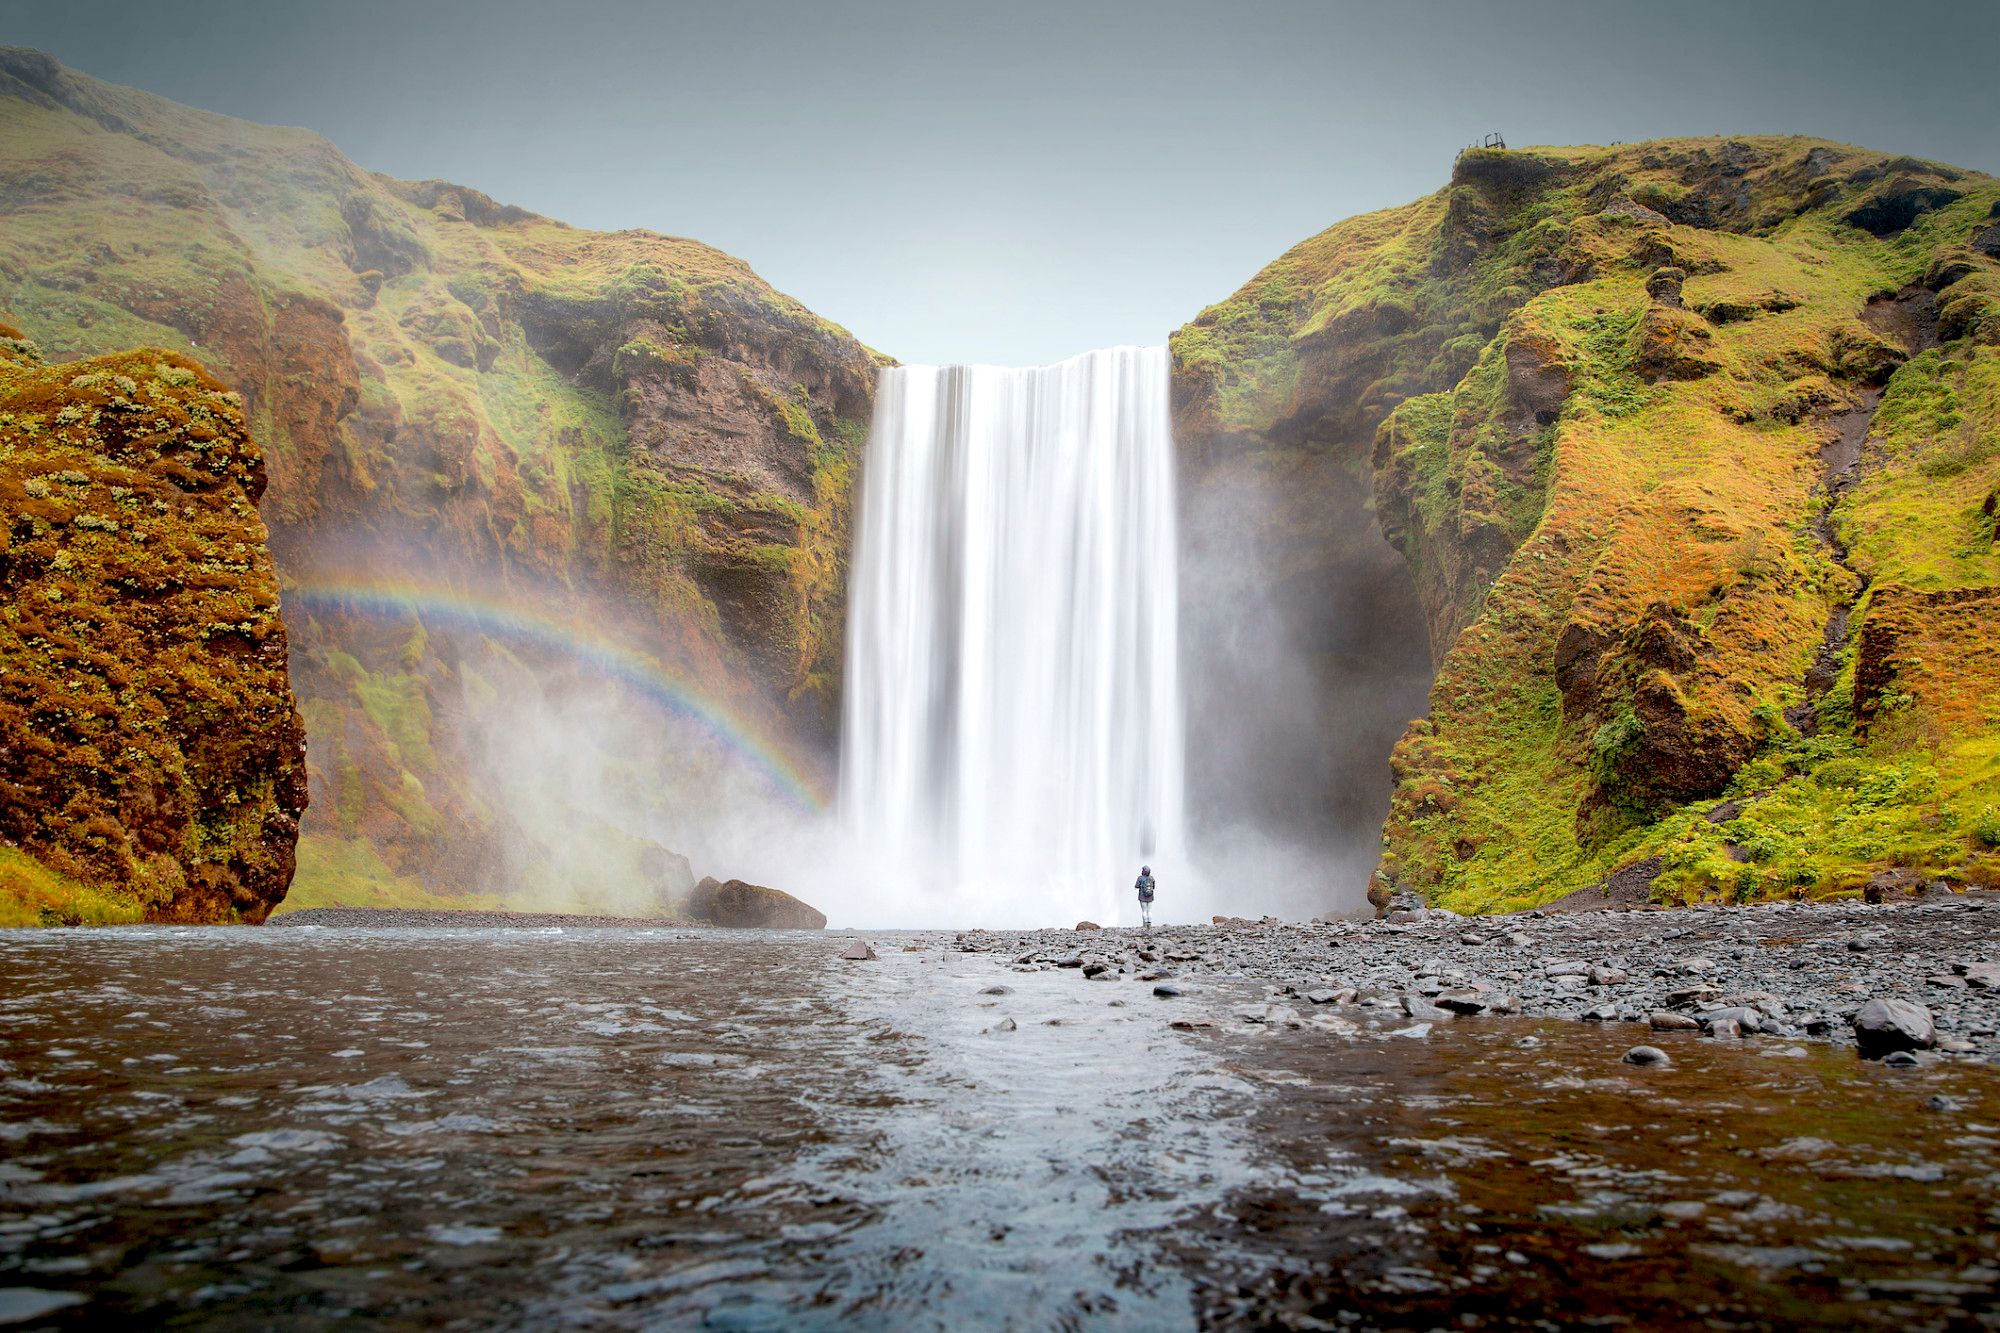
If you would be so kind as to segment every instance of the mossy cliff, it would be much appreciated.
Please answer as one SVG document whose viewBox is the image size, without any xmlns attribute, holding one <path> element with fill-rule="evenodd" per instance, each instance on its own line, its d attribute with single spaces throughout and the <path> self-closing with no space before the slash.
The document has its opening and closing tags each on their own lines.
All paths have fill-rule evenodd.
<svg viewBox="0 0 2000 1333">
<path fill-rule="evenodd" d="M 1364 505 L 1408 567 L 1437 672 L 1428 713 L 1398 743 L 1376 897 L 1400 886 L 1467 911 L 1528 906 L 1612 879 L 1669 900 L 1827 894 L 1925 880 L 1995 882 L 2000 867 L 2000 181 L 1968 171 L 1804 138 L 1746 138 L 1464 153 L 1446 189 L 1402 208 L 1349 220 L 1300 245 L 1175 336 L 1178 427 L 1194 485 L 1247 459 L 1331 458 L 1357 480 L 1347 510 L 1296 528 L 1306 552 L 1350 541 Z"/>
<path fill-rule="evenodd" d="M 37 52 L 0 47 L 0 307 L 57 361 L 145 343 L 197 356 L 244 399 L 243 417 L 266 451 L 270 482 L 263 509 L 286 588 L 411 577 L 457 592 L 611 609 L 648 654 L 769 731 L 806 747 L 830 745 L 837 709 L 848 510 L 878 359 L 850 336 L 769 287 L 739 260 L 695 242 L 636 230 L 609 234 L 579 230 L 442 181 L 399 182 L 358 168 L 314 133 L 249 124 L 83 77 Z M 463 655 L 487 646 L 417 610 L 386 623 L 323 599 L 294 613 L 295 679 L 314 738 L 303 886 L 399 886 L 397 893 L 467 892 L 491 858 L 496 812 L 449 751 Z"/>
<path fill-rule="evenodd" d="M 124 920 L 259 922 L 286 893 L 307 792 L 304 728 L 289 688 L 278 584 L 256 504 L 265 487 L 264 459 L 246 431 L 242 398 L 185 356 L 151 348 L 60 365 L 43 365 L 32 341 L 0 324 L 0 840 L 0 925 L 101 923 Z"/>
</svg>

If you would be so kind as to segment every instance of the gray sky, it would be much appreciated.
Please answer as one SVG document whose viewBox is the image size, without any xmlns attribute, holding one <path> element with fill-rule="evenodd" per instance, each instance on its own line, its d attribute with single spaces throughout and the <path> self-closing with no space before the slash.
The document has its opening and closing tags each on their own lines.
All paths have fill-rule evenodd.
<svg viewBox="0 0 2000 1333">
<path fill-rule="evenodd" d="M 1403 202 L 1442 185 L 1459 146 L 1492 129 L 1516 146 L 1730 132 L 1807 132 L 2000 172 L 2000 2 L 1796 3 L 1281 3 L 901 2 L 495 3 L 0 0 L 0 43 L 40 46 L 81 71 L 235 116 L 320 130 L 361 165 L 405 177 L 443 177 L 585 227 L 643 227 L 695 237 L 744 257 L 771 282 L 903 361 L 1039 362 L 1118 342 L 1155 342 L 1297 241 L 1350 214 Z"/>
</svg>

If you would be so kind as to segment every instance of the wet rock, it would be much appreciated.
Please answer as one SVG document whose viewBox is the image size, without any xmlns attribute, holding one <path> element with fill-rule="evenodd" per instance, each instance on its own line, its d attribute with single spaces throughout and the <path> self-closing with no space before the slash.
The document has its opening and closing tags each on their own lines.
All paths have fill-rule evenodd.
<svg viewBox="0 0 2000 1333">
<path fill-rule="evenodd" d="M 1087 978 L 1097 978 L 1109 971 L 1109 965 L 1100 961 L 1086 964 L 1082 968 L 1083 975 Z"/>
<path fill-rule="evenodd" d="M 1623 1061 L 1632 1065 L 1644 1067 L 1657 1067 L 1670 1065 L 1671 1061 L 1667 1054 L 1659 1048 L 1648 1045 L 1639 1045 L 1631 1048 L 1624 1054 Z"/>
<path fill-rule="evenodd" d="M 1704 1029 L 1711 1038 L 1721 1039 L 1726 1038 L 1740 1038 L 1743 1034 L 1741 1025 L 1733 1019 L 1721 1018 L 1704 1024 Z"/>
<path fill-rule="evenodd" d="M 1406 993 L 1400 996 L 1398 1002 L 1403 1013 L 1414 1019 L 1430 1022 L 1440 1021 L 1449 1017 L 1448 1011 L 1439 1008 L 1420 995 Z"/>
<path fill-rule="evenodd" d="M 998 996 L 1004 996 L 1012 993 L 1012 988 L 1004 985 L 995 985 L 983 989 L 980 993 L 985 995 Z"/>
<path fill-rule="evenodd" d="M 1017 1030 L 1018 1025 L 1015 1019 L 1009 1017 L 1002 1019 L 1000 1022 L 985 1030 L 990 1033 L 998 1033 L 1013 1032 Z"/>
<path fill-rule="evenodd" d="M 1055 966 L 1059 968 L 1082 968 L 1085 960 L 1079 955 L 1072 955 L 1055 961 Z"/>
<path fill-rule="evenodd" d="M 736 929 L 824 929 L 828 920 L 822 913 L 790 895 L 779 890 L 734 879 L 724 882 L 705 876 L 683 903 L 683 911 L 694 920 L 718 927 Z"/>
<path fill-rule="evenodd" d="M 1313 1004 L 1320 1005 L 1334 1003 L 1338 996 L 1339 992 L 1330 988 L 1318 988 L 1305 993 L 1305 998 Z"/>
<path fill-rule="evenodd" d="M 1699 1030 L 1701 1025 L 1694 1017 L 1670 1010 L 1656 1010 L 1649 1015 L 1648 1022 L 1655 1031 L 1690 1031 Z"/>
<path fill-rule="evenodd" d="M 1387 1032 L 1385 1036 L 1418 1039 L 1427 1039 L 1433 1028 L 1432 1022 L 1420 1022 L 1407 1027 Z"/>
<path fill-rule="evenodd" d="M 1864 1058 L 1879 1059 L 1896 1052 L 1932 1048 L 1937 1042 L 1936 1024 L 1930 1011 L 1923 1006 L 1905 1000 L 1877 998 L 1869 1001 L 1856 1012 L 1852 1021 L 1857 1044 Z"/>
<path fill-rule="evenodd" d="M 1916 1067 L 1922 1063 L 1913 1051 L 1907 1050 L 1895 1050 L 1880 1059 L 1883 1066 L 1898 1068 L 1907 1068 Z"/>
<path fill-rule="evenodd" d="M 1180 988 L 1170 984 L 1158 984 L 1153 987 L 1152 993 L 1158 998 L 1176 998 L 1182 995 Z"/>
<path fill-rule="evenodd" d="M 842 960 L 863 961 L 872 961 L 877 959 L 877 953 L 864 941 L 856 939 L 850 942 L 842 951 L 839 956 Z"/>
<path fill-rule="evenodd" d="M 1584 1021 L 1616 1021 L 1620 1016 L 1620 1009 L 1614 1004 L 1600 1004 L 1584 1011 L 1581 1017 Z"/>
</svg>

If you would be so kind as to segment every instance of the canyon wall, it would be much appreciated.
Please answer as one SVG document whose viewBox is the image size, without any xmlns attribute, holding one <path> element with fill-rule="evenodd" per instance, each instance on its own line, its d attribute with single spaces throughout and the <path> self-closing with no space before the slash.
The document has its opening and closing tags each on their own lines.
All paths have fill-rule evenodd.
<svg viewBox="0 0 2000 1333">
<path fill-rule="evenodd" d="M 81 76 L 41 53 L 6 47 L 0 62 L 0 307 L 54 362 L 144 344 L 196 356 L 243 399 L 243 419 L 265 449 L 269 486 L 262 503 L 293 623 L 294 676 L 313 739 L 301 890 L 310 902 L 369 894 L 400 902 L 465 892 L 497 866 L 509 816 L 464 751 L 462 715 L 484 682 L 469 664 L 497 659 L 537 676 L 559 663 L 440 612 L 451 605 L 509 603 L 584 625 L 613 626 L 685 694 L 713 702 L 781 750 L 826 754 L 836 726 L 849 505 L 879 357 L 714 248 L 646 231 L 582 231 L 441 181 L 397 181 L 358 168 L 317 134 L 239 122 Z M 339 590 L 419 581 L 389 607 Z"/>
<path fill-rule="evenodd" d="M 1519 908 L 1599 885 L 1667 901 L 1828 893 L 1927 881 L 1991 881 L 2000 870 L 2000 654 L 1974 629 L 2000 608 L 2000 257 L 2000 181 L 1951 167 L 1802 138 L 1729 138 L 1587 148 L 1466 151 L 1445 190 L 1407 206 L 1348 220 L 1301 244 L 1174 336 L 1178 428 L 1193 503 L 1249 473 L 1317 480 L 1266 488 L 1280 500 L 1265 519 L 1271 569 L 1313 571 L 1304 624 L 1338 634 L 1358 610 L 1333 595 L 1343 582 L 1375 590 L 1361 610 L 1379 639 L 1426 642 L 1435 671 L 1427 715 L 1411 722 L 1387 760 L 1393 785 L 1372 898 L 1405 888 L 1459 909 Z"/>
</svg>

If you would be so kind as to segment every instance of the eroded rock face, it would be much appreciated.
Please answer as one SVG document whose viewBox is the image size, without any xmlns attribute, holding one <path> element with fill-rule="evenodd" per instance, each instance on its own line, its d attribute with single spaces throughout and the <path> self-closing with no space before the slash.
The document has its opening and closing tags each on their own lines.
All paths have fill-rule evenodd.
<svg viewBox="0 0 2000 1333">
<path fill-rule="evenodd" d="M 61 875 L 135 904 L 149 920 L 205 922 L 261 921 L 288 890 L 307 793 L 304 730 L 287 678 L 287 639 L 277 580 L 255 504 L 265 488 L 264 458 L 245 427 L 242 399 L 189 357 L 148 349 L 59 365 L 41 365 L 15 328 L 0 326 L 0 643 L 0 835 Z"/>
<path fill-rule="evenodd" d="M 684 913 L 697 921 L 722 928 L 824 929 L 828 921 L 824 914 L 782 891 L 733 879 L 724 883 L 706 876 L 696 886 L 683 905 Z"/>
<path fill-rule="evenodd" d="M 290 586 L 424 581 L 435 600 L 494 596 L 617 609 L 619 636 L 789 750 L 827 751 L 837 724 L 848 519 L 878 359 L 846 333 L 767 286 L 744 263 L 696 242 L 636 230 L 609 234 L 575 229 L 444 181 L 395 182 L 358 168 L 317 136 L 230 120 L 84 77 L 42 54 L 0 47 L 0 305 L 56 360 L 103 353 L 133 338 L 190 349 L 243 400 L 243 420 L 265 449 L 271 546 Z M 466 686 L 460 662 L 480 639 L 427 610 L 399 617 L 323 603 L 294 616 L 295 679 L 308 717 L 330 743 L 314 747 L 308 836 L 380 861 L 397 880 L 449 895 L 475 883 L 506 841 L 496 803 L 455 743 Z M 563 660 L 544 646 L 510 644 L 536 667 Z"/>
</svg>

